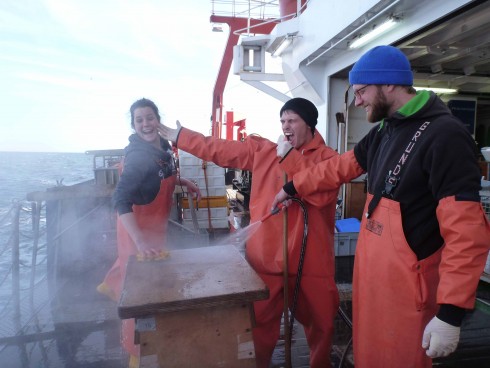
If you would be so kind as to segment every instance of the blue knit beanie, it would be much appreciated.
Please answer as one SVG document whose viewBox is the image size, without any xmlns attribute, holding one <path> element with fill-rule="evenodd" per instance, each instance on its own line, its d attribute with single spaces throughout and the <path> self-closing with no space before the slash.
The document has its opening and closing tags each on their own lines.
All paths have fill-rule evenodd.
<svg viewBox="0 0 490 368">
<path fill-rule="evenodd" d="M 358 84 L 378 84 L 405 85 L 409 86 L 413 85 L 413 75 L 410 64 L 406 56 L 398 49 L 392 46 L 377 46 L 366 52 L 354 65 L 352 69 L 349 73 L 349 81 L 351 85 Z"/>
</svg>

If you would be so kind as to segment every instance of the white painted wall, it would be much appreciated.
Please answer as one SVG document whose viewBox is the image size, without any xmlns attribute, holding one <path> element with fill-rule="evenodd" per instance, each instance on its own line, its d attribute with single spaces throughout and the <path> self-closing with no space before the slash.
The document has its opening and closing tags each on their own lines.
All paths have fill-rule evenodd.
<svg viewBox="0 0 490 368">
<path fill-rule="evenodd" d="M 386 44 L 392 44 L 412 33 L 470 2 L 469 0 L 433 0 L 429 1 L 409 0 L 400 0 L 405 6 L 402 23 L 389 33 L 373 41 L 362 48 L 354 50 L 347 50 L 336 54 L 326 61 L 309 63 L 309 56 L 375 5 L 381 3 L 388 5 L 397 1 L 351 0 L 334 1 L 310 0 L 306 10 L 299 18 L 279 24 L 273 31 L 272 35 L 283 35 L 290 32 L 298 32 L 298 37 L 294 41 L 294 46 L 282 54 L 282 67 L 289 88 L 293 96 L 299 96 L 311 99 L 317 105 L 319 112 L 319 118 L 318 129 L 330 147 L 337 148 L 337 124 L 335 114 L 344 110 L 344 94 L 349 81 L 330 77 L 344 68 L 350 68 L 364 52 L 377 45 Z M 351 105 L 349 109 L 349 118 L 347 130 L 347 148 L 351 148 L 368 132 L 372 125 L 366 122 L 364 111 Z M 349 105 L 352 101 L 352 96 L 349 96 Z"/>
</svg>

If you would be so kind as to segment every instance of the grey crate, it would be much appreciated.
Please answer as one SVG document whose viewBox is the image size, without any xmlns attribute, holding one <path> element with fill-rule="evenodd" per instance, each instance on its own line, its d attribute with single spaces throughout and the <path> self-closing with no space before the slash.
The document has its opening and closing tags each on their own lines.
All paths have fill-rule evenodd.
<svg viewBox="0 0 490 368">
<path fill-rule="evenodd" d="M 355 254 L 355 251 L 359 232 L 342 232 L 340 233 L 335 233 L 334 238 L 335 256 L 351 256 Z"/>
<path fill-rule="evenodd" d="M 490 191 L 484 191 L 480 192 L 485 194 L 483 195 L 481 195 L 481 201 L 483 209 L 488 219 L 490 220 Z"/>
</svg>

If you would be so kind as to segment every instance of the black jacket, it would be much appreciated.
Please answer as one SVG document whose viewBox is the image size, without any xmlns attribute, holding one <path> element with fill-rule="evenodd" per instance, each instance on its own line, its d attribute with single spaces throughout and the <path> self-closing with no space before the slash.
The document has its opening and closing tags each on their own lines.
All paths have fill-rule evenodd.
<svg viewBox="0 0 490 368">
<path fill-rule="evenodd" d="M 457 199 L 469 201 L 480 201 L 479 195 L 481 175 L 477 162 L 477 151 L 475 142 L 465 127 L 450 111 L 443 102 L 434 93 L 422 92 L 401 110 L 374 128 L 355 146 L 354 151 L 356 159 L 363 169 L 368 172 L 368 192 L 392 199 L 400 203 L 404 233 L 410 246 L 420 260 L 434 253 L 443 243 L 436 214 L 436 208 L 441 198 L 453 196 Z M 390 175 L 398 181 L 389 195 L 385 182 L 390 170 L 397 172 L 402 167 L 398 175 Z M 425 121 L 430 123 L 418 137 L 413 137 Z M 408 159 L 402 164 L 404 157 L 408 151 Z"/>
<path fill-rule="evenodd" d="M 156 197 L 160 189 L 161 180 L 176 174 L 176 168 L 168 141 L 161 139 L 161 144 L 163 151 L 158 150 L 150 144 L 140 138 L 136 133 L 129 137 L 129 144 L 125 149 L 125 153 L 123 170 L 112 197 L 113 204 L 117 211 L 120 215 L 125 213 L 132 212 L 132 205 L 143 205 L 151 203 Z"/>
</svg>

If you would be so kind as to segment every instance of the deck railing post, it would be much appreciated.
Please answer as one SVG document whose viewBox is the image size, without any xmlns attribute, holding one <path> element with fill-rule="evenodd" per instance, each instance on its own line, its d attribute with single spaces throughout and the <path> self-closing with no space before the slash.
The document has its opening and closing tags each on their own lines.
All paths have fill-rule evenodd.
<svg viewBox="0 0 490 368">
<path fill-rule="evenodd" d="M 12 294 L 14 306 L 14 321 L 20 321 L 20 256 L 20 213 L 21 203 L 15 203 L 14 206 L 13 232 L 12 243 Z"/>
<path fill-rule="evenodd" d="M 31 258 L 31 267 L 30 290 L 31 290 L 30 295 L 30 300 L 32 305 L 33 301 L 33 297 L 34 293 L 37 259 L 39 240 L 39 232 L 42 203 L 40 200 L 35 202 L 31 202 L 32 216 L 33 238 L 33 246 Z"/>
</svg>

